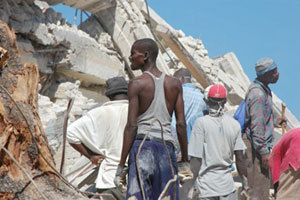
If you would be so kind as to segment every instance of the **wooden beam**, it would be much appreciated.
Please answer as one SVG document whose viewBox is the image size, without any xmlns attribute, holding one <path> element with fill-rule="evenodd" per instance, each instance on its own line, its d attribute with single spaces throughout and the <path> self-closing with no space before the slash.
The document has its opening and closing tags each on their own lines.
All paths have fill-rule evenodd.
<svg viewBox="0 0 300 200">
<path fill-rule="evenodd" d="M 201 64 L 196 61 L 193 57 L 186 49 L 183 45 L 177 38 L 168 28 L 164 26 L 158 25 L 155 30 L 157 34 L 161 37 L 163 41 L 174 53 L 178 58 L 190 71 L 193 77 L 201 84 L 203 88 L 205 88 L 211 84 L 209 80 L 210 79 L 207 79 L 204 71 L 201 66 Z"/>
</svg>

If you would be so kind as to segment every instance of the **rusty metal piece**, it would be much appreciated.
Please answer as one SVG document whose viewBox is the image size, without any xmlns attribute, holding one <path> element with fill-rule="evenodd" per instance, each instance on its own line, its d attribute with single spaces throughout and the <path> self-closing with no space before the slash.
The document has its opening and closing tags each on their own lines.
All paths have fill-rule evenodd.
<svg viewBox="0 0 300 200">
<path fill-rule="evenodd" d="M 175 183 L 176 185 L 177 175 L 175 175 L 174 178 L 169 180 L 166 185 L 162 192 L 158 198 L 158 200 L 162 200 L 166 198 L 168 197 L 165 197 L 167 192 L 168 192 L 172 184 Z"/>
<path fill-rule="evenodd" d="M 283 101 L 282 103 L 282 107 L 281 116 L 283 118 L 285 118 L 285 115 L 286 105 Z M 284 135 L 286 131 L 286 123 L 284 123 L 281 125 L 282 131 L 282 135 Z"/>
<path fill-rule="evenodd" d="M 62 155 L 60 168 L 60 172 L 62 175 L 64 163 L 65 151 L 66 139 L 66 135 L 68 123 L 69 114 L 73 105 L 75 99 L 73 98 L 71 98 L 68 103 L 67 110 L 64 117 L 63 134 L 63 144 Z"/>
<path fill-rule="evenodd" d="M 241 193 L 241 199 L 244 200 L 250 200 L 250 196 L 244 189 Z"/>
</svg>

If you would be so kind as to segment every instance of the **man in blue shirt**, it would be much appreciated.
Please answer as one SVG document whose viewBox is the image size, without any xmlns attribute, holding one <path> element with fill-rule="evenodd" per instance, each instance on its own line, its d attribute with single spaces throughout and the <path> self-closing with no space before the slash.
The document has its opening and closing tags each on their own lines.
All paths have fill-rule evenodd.
<svg viewBox="0 0 300 200">
<path fill-rule="evenodd" d="M 185 116 L 187 127 L 187 131 L 188 141 L 189 141 L 193 125 L 197 118 L 201 117 L 202 116 L 207 113 L 207 107 L 203 99 L 203 95 L 199 89 L 191 82 L 191 74 L 189 70 L 185 68 L 181 68 L 175 72 L 173 76 L 181 81 L 182 85 L 183 92 L 184 108 Z M 175 119 L 175 115 L 173 114 L 171 126 L 172 125 L 174 128 L 176 123 Z"/>
</svg>

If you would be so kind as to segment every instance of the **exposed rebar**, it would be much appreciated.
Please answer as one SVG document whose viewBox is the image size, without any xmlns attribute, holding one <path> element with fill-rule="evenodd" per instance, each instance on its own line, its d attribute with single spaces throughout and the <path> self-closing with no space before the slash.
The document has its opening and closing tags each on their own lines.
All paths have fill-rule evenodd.
<svg viewBox="0 0 300 200">
<path fill-rule="evenodd" d="M 68 123 L 68 118 L 70 117 L 68 117 L 73 105 L 75 99 L 73 98 L 71 98 L 68 103 L 67 109 L 66 113 L 64 117 L 63 132 L 63 144 L 62 153 L 60 169 L 60 173 L 62 174 L 63 170 L 65 154 L 66 138 L 67 129 Z"/>
</svg>

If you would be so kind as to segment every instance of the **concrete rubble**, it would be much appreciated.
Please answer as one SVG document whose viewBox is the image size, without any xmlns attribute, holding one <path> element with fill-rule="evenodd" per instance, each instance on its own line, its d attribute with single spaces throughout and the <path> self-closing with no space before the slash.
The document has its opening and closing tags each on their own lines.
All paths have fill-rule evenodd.
<svg viewBox="0 0 300 200">
<path fill-rule="evenodd" d="M 39 113 L 50 144 L 55 151 L 59 151 L 61 146 L 63 121 L 69 98 L 75 98 L 75 102 L 69 117 L 69 124 L 92 108 L 108 100 L 104 95 L 105 87 L 105 81 L 109 78 L 116 76 L 124 76 L 127 80 L 139 74 L 138 72 L 132 72 L 129 66 L 130 47 L 136 39 L 148 37 L 158 40 L 161 51 L 159 54 L 157 64 L 160 70 L 170 74 L 180 67 L 187 67 L 190 71 L 201 89 L 213 83 L 220 82 L 224 84 L 229 92 L 229 103 L 227 107 L 228 111 L 233 113 L 245 95 L 250 82 L 233 51 L 211 59 L 202 41 L 185 35 L 182 31 L 173 28 L 150 8 L 149 13 L 143 0 L 129 0 L 125 1 L 113 0 L 97 0 L 87 1 L 81 0 L 77 1 L 71 0 L 46 0 L 42 1 L 26 0 L 1 0 L 0 5 L 0 19 L 10 25 L 16 32 L 22 62 L 36 63 L 39 67 L 41 77 L 40 78 Z M 48 4 L 53 5 L 62 3 L 83 10 L 93 13 L 88 19 L 78 26 L 68 24 L 61 14 L 54 11 Z M 288 129 L 300 126 L 299 120 L 287 109 Z M 274 111 L 276 116 L 280 115 L 282 102 L 274 93 Z M 79 156 L 69 153 L 73 150 L 67 150 L 67 160 L 67 165 L 73 162 L 72 158 Z"/>
</svg>

